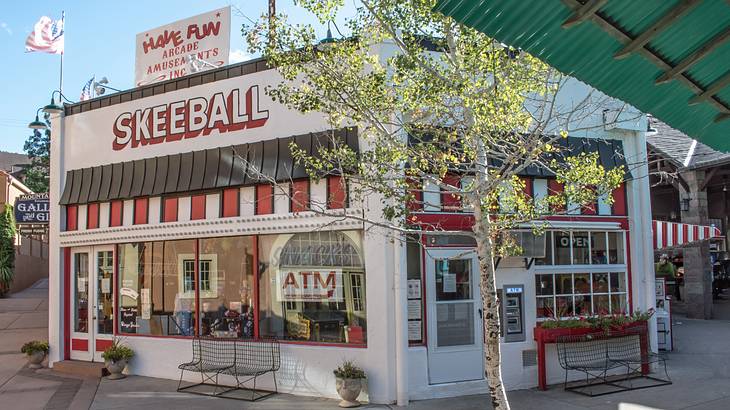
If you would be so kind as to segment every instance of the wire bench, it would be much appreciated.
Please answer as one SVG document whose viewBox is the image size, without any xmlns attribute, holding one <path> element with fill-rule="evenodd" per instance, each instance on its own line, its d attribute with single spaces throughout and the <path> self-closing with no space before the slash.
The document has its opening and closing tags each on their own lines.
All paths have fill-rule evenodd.
<svg viewBox="0 0 730 410">
<path fill-rule="evenodd" d="M 250 401 L 256 401 L 279 392 L 275 373 L 280 369 L 280 349 L 279 342 L 274 339 L 240 340 L 230 340 L 210 338 L 193 338 L 192 343 L 193 356 L 191 361 L 178 365 L 181 373 L 177 391 L 185 391 L 191 393 L 211 396 L 231 398 Z M 272 373 L 275 389 L 272 391 L 256 389 L 257 378 L 267 373 Z M 200 373 L 201 377 L 201 382 L 182 387 L 184 371 Z M 232 376 L 235 380 L 235 386 L 224 385 L 219 382 L 219 375 Z M 235 390 L 250 391 L 251 396 L 245 396 L 226 394 Z M 200 386 L 209 386 L 214 388 L 212 392 L 195 389 Z M 245 387 L 251 381 L 252 388 Z"/>
<path fill-rule="evenodd" d="M 632 329 L 623 331 L 601 332 L 579 335 L 561 336 L 557 338 L 558 361 L 565 372 L 564 389 L 592 397 L 624 391 L 667 385 L 672 383 L 668 374 L 665 359 L 659 355 L 648 352 L 648 348 L 642 345 L 647 340 L 641 329 Z M 663 365 L 665 379 L 648 375 L 651 364 Z M 585 373 L 585 380 L 568 383 L 568 374 L 571 370 Z"/>
</svg>

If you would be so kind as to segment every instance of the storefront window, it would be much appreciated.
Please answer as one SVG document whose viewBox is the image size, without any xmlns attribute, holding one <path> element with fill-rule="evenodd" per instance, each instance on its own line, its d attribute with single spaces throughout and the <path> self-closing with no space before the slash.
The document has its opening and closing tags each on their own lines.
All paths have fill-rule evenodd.
<svg viewBox="0 0 730 410">
<path fill-rule="evenodd" d="M 362 237 L 359 231 L 323 231 L 306 233 L 259 236 L 259 284 L 260 316 L 259 327 L 261 335 L 293 340 L 327 343 L 365 344 L 367 331 L 366 322 L 366 278 L 362 252 Z"/>
<path fill-rule="evenodd" d="M 608 232 L 609 261 L 610 264 L 624 264 L 624 237 L 623 232 Z"/>
<path fill-rule="evenodd" d="M 590 232 L 591 240 L 591 264 L 608 264 L 607 255 L 607 247 L 606 232 L 601 231 L 599 232 Z"/>
<path fill-rule="evenodd" d="M 89 255 L 86 253 L 76 253 L 74 256 L 74 266 L 75 288 L 76 298 L 75 296 L 74 319 L 74 332 L 84 333 L 88 332 L 89 285 Z"/>
<path fill-rule="evenodd" d="M 546 232 L 546 257 L 535 260 L 535 266 L 552 265 L 589 265 L 624 264 L 624 233 L 620 231 L 574 231 L 570 232 L 562 231 Z"/>
<path fill-rule="evenodd" d="M 612 314 L 624 314 L 627 310 L 626 272 L 595 272 L 591 273 L 540 273 L 535 276 L 537 313 L 538 318 L 599 315 Z"/>
<path fill-rule="evenodd" d="M 194 315 L 195 309 L 194 269 L 196 240 L 180 240 L 179 241 L 151 242 L 124 244 L 119 246 L 119 273 L 120 277 L 119 302 L 119 329 L 121 333 L 151 335 L 193 336 L 195 327 Z"/>
<path fill-rule="evenodd" d="M 254 278 L 253 262 L 255 252 L 253 237 L 225 237 L 199 240 L 199 299 L 201 307 L 201 316 L 200 335 L 205 336 L 239 338 L 253 338 L 254 302 L 253 282 Z"/>
<path fill-rule="evenodd" d="M 576 231 L 572 233 L 572 246 L 573 264 L 590 264 L 589 249 L 589 233 L 584 231 Z"/>
<path fill-rule="evenodd" d="M 554 236 L 555 257 L 554 264 L 557 265 L 571 265 L 571 245 L 570 232 L 563 232 L 555 231 L 553 236 Z"/>
</svg>

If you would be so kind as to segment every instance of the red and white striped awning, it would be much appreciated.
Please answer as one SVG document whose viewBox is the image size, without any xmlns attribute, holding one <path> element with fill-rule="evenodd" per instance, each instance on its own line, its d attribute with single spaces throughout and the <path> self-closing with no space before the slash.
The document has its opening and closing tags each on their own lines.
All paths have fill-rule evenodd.
<svg viewBox="0 0 730 410">
<path fill-rule="evenodd" d="M 654 249 L 658 249 L 681 246 L 693 242 L 722 236 L 721 231 L 717 228 L 713 226 L 705 226 L 654 220 L 652 225 L 653 231 Z"/>
</svg>

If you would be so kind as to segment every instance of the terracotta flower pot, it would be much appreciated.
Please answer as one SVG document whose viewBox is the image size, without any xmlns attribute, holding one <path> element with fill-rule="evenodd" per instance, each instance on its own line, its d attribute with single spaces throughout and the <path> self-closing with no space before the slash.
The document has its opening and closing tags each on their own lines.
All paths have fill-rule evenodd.
<svg viewBox="0 0 730 410">
<path fill-rule="evenodd" d="M 116 361 L 106 361 L 105 363 L 106 367 L 110 374 L 107 378 L 111 380 L 123 379 L 123 378 L 127 377 L 122 373 L 125 368 L 127 364 L 127 360 L 123 359 Z"/>
<path fill-rule="evenodd" d="M 32 369 L 37 369 L 42 368 L 42 363 L 46 355 L 46 353 L 42 351 L 36 351 L 28 355 L 28 361 L 29 363 L 28 367 Z"/>
<path fill-rule="evenodd" d="M 342 400 L 339 404 L 339 407 L 348 408 L 360 406 L 360 403 L 356 400 L 362 389 L 362 379 L 343 379 L 338 377 L 336 380 L 336 389 Z"/>
</svg>

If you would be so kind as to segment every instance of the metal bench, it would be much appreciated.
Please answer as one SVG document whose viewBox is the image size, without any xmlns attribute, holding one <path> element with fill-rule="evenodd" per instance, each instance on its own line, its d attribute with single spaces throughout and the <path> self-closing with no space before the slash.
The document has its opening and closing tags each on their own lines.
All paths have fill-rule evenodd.
<svg viewBox="0 0 730 410">
<path fill-rule="evenodd" d="M 251 398 L 234 395 L 226 395 L 227 398 L 255 401 L 279 392 L 275 373 L 280 367 L 280 350 L 278 341 L 273 339 L 251 340 L 232 340 L 208 338 L 193 338 L 192 343 L 193 356 L 191 361 L 178 365 L 181 373 L 177 391 L 185 391 L 191 393 L 219 397 L 235 390 L 251 390 Z M 270 372 L 273 376 L 275 391 L 257 390 L 256 385 L 257 378 Z M 182 386 L 184 371 L 201 373 L 201 382 L 186 386 Z M 236 386 L 231 386 L 220 384 L 219 379 L 220 374 L 232 376 L 236 379 Z M 214 388 L 212 393 L 195 389 L 200 386 L 210 386 Z M 253 389 L 249 389 L 244 385 L 253 380 Z"/>
<path fill-rule="evenodd" d="M 639 329 L 619 332 L 603 332 L 581 335 L 561 336 L 557 338 L 557 345 L 558 357 L 560 365 L 565 371 L 564 389 L 592 397 L 624 391 L 665 385 L 671 384 L 664 359 L 660 356 L 648 352 L 648 348 L 641 348 L 646 339 Z M 649 376 L 650 365 L 655 363 L 663 364 L 666 379 Z M 568 374 L 570 370 L 585 373 L 585 382 L 568 382 Z M 611 371 L 625 368 L 627 372 L 608 375 Z M 636 383 L 632 381 L 640 378 L 651 383 Z"/>
</svg>

